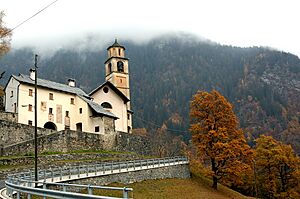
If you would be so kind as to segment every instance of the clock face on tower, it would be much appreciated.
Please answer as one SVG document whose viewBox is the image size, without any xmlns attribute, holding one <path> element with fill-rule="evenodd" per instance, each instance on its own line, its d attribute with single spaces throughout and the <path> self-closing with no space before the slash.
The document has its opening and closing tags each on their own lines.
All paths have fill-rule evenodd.
<svg viewBox="0 0 300 199">
<path fill-rule="evenodd" d="M 118 61 L 117 64 L 118 73 L 119 72 L 124 72 L 124 63 L 122 61 Z"/>
</svg>

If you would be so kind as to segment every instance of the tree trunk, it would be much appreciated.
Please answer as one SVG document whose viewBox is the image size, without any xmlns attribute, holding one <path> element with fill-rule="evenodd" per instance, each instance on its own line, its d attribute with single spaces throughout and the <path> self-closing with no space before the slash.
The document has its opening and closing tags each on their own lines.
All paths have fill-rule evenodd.
<svg viewBox="0 0 300 199">
<path fill-rule="evenodd" d="M 218 180 L 216 175 L 217 171 L 215 160 L 214 158 L 211 158 L 212 169 L 213 173 L 213 183 L 212 188 L 213 188 L 217 190 L 217 184 Z"/>
</svg>

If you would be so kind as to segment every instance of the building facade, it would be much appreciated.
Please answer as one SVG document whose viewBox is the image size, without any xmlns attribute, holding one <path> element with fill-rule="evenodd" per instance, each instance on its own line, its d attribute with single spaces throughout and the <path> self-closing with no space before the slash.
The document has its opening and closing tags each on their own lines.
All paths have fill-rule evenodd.
<svg viewBox="0 0 300 199">
<path fill-rule="evenodd" d="M 75 85 L 75 80 L 69 79 L 67 84 L 63 84 L 38 78 L 37 81 L 37 109 L 38 115 L 37 126 L 57 130 L 71 129 L 72 130 L 99 133 L 104 133 L 113 130 L 131 133 L 132 126 L 130 105 L 130 101 L 128 63 L 128 59 L 123 57 L 125 48 L 121 46 L 116 42 L 107 49 L 110 55 L 104 66 L 107 67 L 107 62 L 111 62 L 112 68 L 110 73 L 106 72 L 106 81 L 95 89 L 89 94 L 86 93 Z M 5 88 L 5 112 L 18 113 L 18 123 L 34 125 L 34 111 L 35 107 L 34 102 L 35 95 L 34 88 L 35 71 L 31 70 L 29 75 L 20 74 L 19 76 L 12 75 L 9 80 Z M 115 66 L 121 59 L 123 63 L 123 70 L 118 70 Z M 116 50 L 120 55 L 116 56 L 112 53 Z"/>
</svg>

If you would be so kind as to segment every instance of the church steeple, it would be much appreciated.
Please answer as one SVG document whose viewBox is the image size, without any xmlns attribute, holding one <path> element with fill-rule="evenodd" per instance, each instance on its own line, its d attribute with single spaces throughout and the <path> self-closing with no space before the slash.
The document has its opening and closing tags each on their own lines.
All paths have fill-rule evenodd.
<svg viewBox="0 0 300 199">
<path fill-rule="evenodd" d="M 108 54 L 109 59 L 111 57 L 123 57 L 124 59 L 125 55 L 125 47 L 120 45 L 117 40 L 117 38 L 116 38 L 114 43 L 112 44 L 114 45 L 112 45 L 107 48 Z"/>
<path fill-rule="evenodd" d="M 108 58 L 105 63 L 106 79 L 106 81 L 109 81 L 122 92 L 123 92 L 128 99 L 130 99 L 129 75 L 128 62 L 128 58 L 125 57 L 125 47 L 119 44 L 116 38 L 115 41 L 112 45 L 107 48 L 108 54 Z"/>
</svg>

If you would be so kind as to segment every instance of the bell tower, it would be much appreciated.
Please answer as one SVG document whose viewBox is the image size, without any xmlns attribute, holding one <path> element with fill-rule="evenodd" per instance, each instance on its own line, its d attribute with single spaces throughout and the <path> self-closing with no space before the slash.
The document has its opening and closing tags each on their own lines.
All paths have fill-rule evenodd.
<svg viewBox="0 0 300 199">
<path fill-rule="evenodd" d="M 117 39 L 116 38 L 114 44 L 110 46 L 107 48 L 108 54 L 108 58 L 105 62 L 105 77 L 106 81 L 109 81 L 117 88 L 129 99 L 130 99 L 129 75 L 128 64 L 128 58 L 125 57 L 125 47 L 120 45 L 117 41 Z"/>
<path fill-rule="evenodd" d="M 129 74 L 129 72 L 128 63 L 129 59 L 125 57 L 125 47 L 120 45 L 117 40 L 116 38 L 115 41 L 112 45 L 107 48 L 108 56 L 107 60 L 105 62 L 105 79 L 110 82 L 119 90 L 130 100 L 125 103 L 126 108 L 125 112 L 121 115 L 120 114 L 121 121 L 122 119 L 124 125 L 122 126 L 127 126 L 127 132 L 130 133 L 132 132 L 132 115 L 133 113 L 131 109 L 130 98 Z"/>
</svg>

